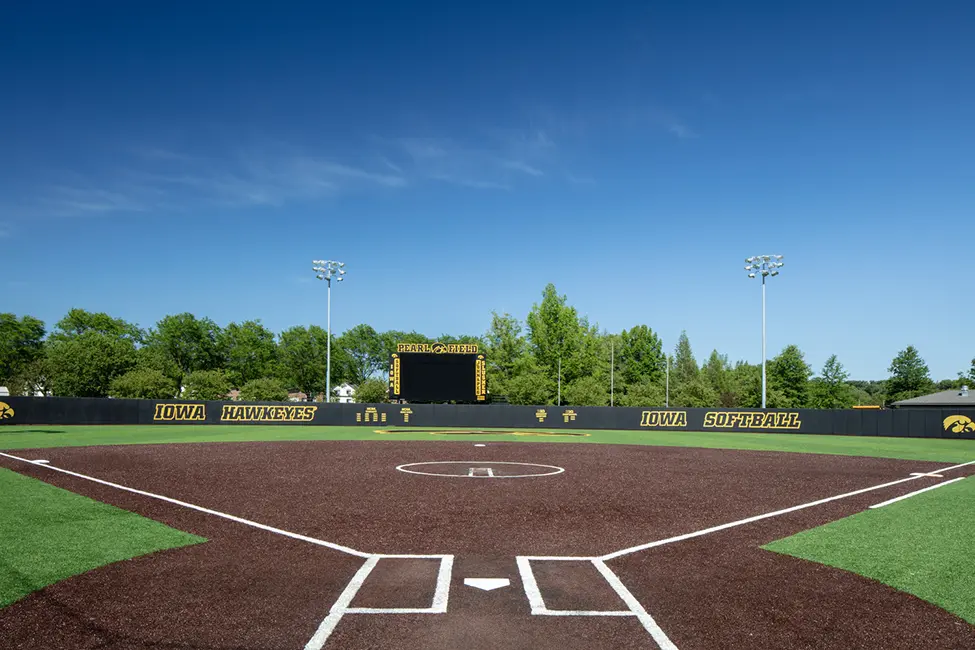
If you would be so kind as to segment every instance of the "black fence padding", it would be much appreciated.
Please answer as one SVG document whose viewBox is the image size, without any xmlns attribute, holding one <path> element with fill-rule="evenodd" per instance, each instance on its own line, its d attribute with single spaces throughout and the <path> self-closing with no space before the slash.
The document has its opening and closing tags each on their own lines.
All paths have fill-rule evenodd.
<svg viewBox="0 0 975 650">
<path fill-rule="evenodd" d="M 268 403 L 221 401 L 140 400 L 89 398 L 0 397 L 0 424 L 47 425 L 254 424 L 362 426 L 378 429 L 396 427 L 511 429 L 600 429 L 662 431 L 709 431 L 975 439 L 975 408 L 854 409 L 850 410 L 584 407 L 549 406 L 418 404 L 331 404 L 304 402 Z"/>
</svg>

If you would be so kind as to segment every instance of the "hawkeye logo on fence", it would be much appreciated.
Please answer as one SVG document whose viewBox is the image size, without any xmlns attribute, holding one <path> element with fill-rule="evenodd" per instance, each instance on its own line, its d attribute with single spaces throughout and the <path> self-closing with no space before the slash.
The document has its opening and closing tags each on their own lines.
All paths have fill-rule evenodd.
<svg viewBox="0 0 975 650">
<path fill-rule="evenodd" d="M 705 414 L 703 428 L 729 428 L 756 429 L 799 429 L 801 425 L 798 412 L 725 412 L 709 412 Z"/>
<path fill-rule="evenodd" d="M 13 418 L 15 413 L 13 408 L 4 402 L 0 402 L 0 420 L 5 420 Z"/>
<path fill-rule="evenodd" d="M 678 411 L 662 410 L 660 411 L 643 411 L 640 426 L 643 427 L 687 427 L 687 415 L 686 411 Z"/>
<path fill-rule="evenodd" d="M 969 417 L 961 415 L 954 415 L 944 419 L 943 423 L 945 431 L 949 431 L 953 433 L 960 433 L 975 432 L 975 422 Z"/>
<path fill-rule="evenodd" d="M 206 409 L 204 404 L 156 404 L 153 417 L 153 421 L 206 421 Z"/>
<path fill-rule="evenodd" d="M 309 405 L 287 406 L 279 406 L 223 405 L 220 420 L 231 422 L 309 422 L 313 420 L 318 407 Z"/>
</svg>

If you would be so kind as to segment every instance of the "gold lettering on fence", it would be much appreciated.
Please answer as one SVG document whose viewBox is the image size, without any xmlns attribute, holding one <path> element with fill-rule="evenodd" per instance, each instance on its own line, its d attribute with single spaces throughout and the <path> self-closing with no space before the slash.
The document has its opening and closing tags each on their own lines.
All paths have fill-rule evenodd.
<svg viewBox="0 0 975 650">
<path fill-rule="evenodd" d="M 403 418 L 404 423 L 409 423 L 410 417 L 413 413 L 412 409 L 405 407 L 400 410 L 400 412 Z"/>
<path fill-rule="evenodd" d="M 156 404 L 153 416 L 153 421 L 206 421 L 206 409 L 204 404 Z"/>
<path fill-rule="evenodd" d="M 542 423 L 544 422 L 547 416 L 547 412 L 543 409 L 537 409 L 535 415 L 539 422 Z"/>
<path fill-rule="evenodd" d="M 778 429 L 797 430 L 801 428 L 800 414 L 796 412 L 765 412 L 745 411 L 741 412 L 727 411 L 710 411 L 705 414 L 703 428 L 752 429 L 769 430 Z"/>
<path fill-rule="evenodd" d="M 220 422 L 309 422 L 313 420 L 318 407 L 310 405 L 233 405 L 227 404 L 222 407 Z"/>
<path fill-rule="evenodd" d="M 641 427 L 651 427 L 655 428 L 659 427 L 676 428 L 680 428 L 687 427 L 687 411 L 658 410 L 656 411 L 643 411 L 640 424 Z"/>
<path fill-rule="evenodd" d="M 364 413 L 356 413 L 356 422 L 380 422 L 385 423 L 387 420 L 387 413 L 381 413 L 381 415 L 375 407 L 367 407 Z"/>
<path fill-rule="evenodd" d="M 571 409 L 566 409 L 563 413 L 564 422 L 567 423 L 571 421 L 576 421 L 577 413 Z"/>
</svg>

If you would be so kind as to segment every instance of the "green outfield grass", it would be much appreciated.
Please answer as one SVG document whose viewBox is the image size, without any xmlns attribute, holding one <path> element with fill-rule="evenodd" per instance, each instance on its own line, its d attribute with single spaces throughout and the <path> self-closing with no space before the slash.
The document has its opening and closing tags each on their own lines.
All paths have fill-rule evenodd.
<svg viewBox="0 0 975 650">
<path fill-rule="evenodd" d="M 105 565 L 162 550 L 200 543 L 207 540 L 171 528 L 133 513 L 78 495 L 0 467 L 0 607 L 4 607 L 35 591 L 59 581 Z"/>
<path fill-rule="evenodd" d="M 835 567 L 868 577 L 928 601 L 975 624 L 975 555 L 972 548 L 975 536 L 975 476 L 877 509 L 869 510 L 766 545 L 765 549 Z"/>
<path fill-rule="evenodd" d="M 646 445 L 747 450 L 777 451 L 953 462 L 975 461 L 975 440 L 861 437 L 794 434 L 758 434 L 721 432 L 573 430 L 525 432 L 554 434 L 585 433 L 584 437 L 568 435 L 523 436 L 505 435 L 502 429 L 490 434 L 450 435 L 432 435 L 430 429 L 382 428 L 378 426 L 332 427 L 273 425 L 154 425 L 132 426 L 37 426 L 0 426 L 0 450 L 100 445 L 216 442 L 316 440 L 410 440 L 425 441 L 448 440 L 543 442 Z M 379 429 L 395 433 L 378 434 Z"/>
</svg>

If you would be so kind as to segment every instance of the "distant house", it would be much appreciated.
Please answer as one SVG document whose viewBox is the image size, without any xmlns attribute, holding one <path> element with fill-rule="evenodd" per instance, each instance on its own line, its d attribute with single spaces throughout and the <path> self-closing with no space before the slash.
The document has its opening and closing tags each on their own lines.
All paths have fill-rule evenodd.
<svg viewBox="0 0 975 650">
<path fill-rule="evenodd" d="M 945 408 L 960 407 L 975 408 L 975 396 L 966 384 L 959 389 L 944 391 L 891 403 L 889 407 L 896 408 Z"/>
<path fill-rule="evenodd" d="M 339 403 L 354 403 L 355 388 L 346 382 L 342 384 L 332 389 L 332 390 L 336 397 L 335 401 Z"/>
</svg>

